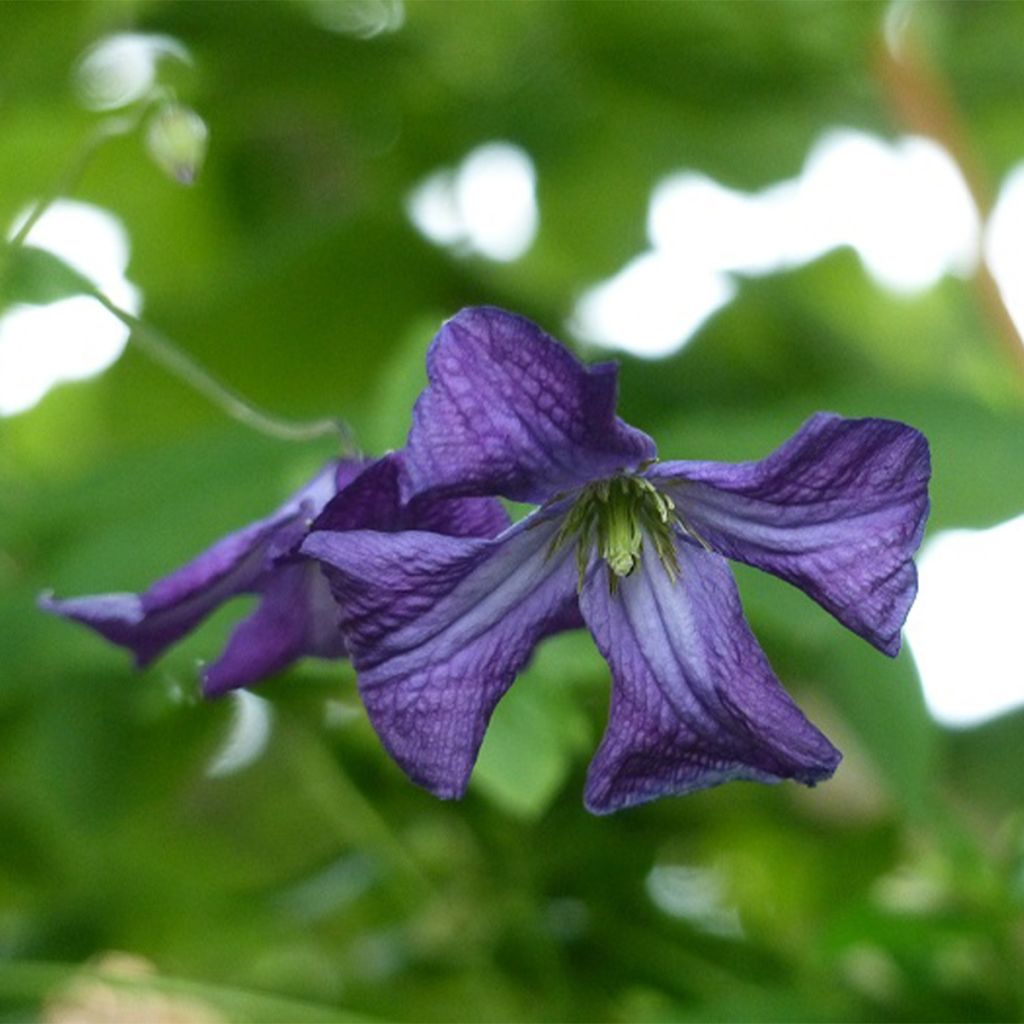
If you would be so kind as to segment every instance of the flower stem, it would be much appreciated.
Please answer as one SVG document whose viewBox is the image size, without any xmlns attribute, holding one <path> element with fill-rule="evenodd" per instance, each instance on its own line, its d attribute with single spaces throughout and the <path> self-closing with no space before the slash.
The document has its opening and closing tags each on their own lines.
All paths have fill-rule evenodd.
<svg viewBox="0 0 1024 1024">
<path fill-rule="evenodd" d="M 100 123 L 86 139 L 77 155 L 54 184 L 50 191 L 38 200 L 9 242 L 13 248 L 22 247 L 32 229 L 51 205 L 58 199 L 73 192 L 95 154 L 110 139 L 129 134 L 138 128 L 141 115 L 106 119 Z"/>
<path fill-rule="evenodd" d="M 340 437 L 343 454 L 353 456 L 359 453 L 349 426 L 341 419 L 327 418 L 310 421 L 292 421 L 263 411 L 212 375 L 184 351 L 146 322 L 120 307 L 97 288 L 89 294 L 131 331 L 130 342 L 155 362 L 201 394 L 235 420 L 256 431 L 281 440 L 302 442 L 330 436 Z"/>
<path fill-rule="evenodd" d="M 358 456 L 359 450 L 350 427 L 341 419 L 323 419 L 311 421 L 292 421 L 267 413 L 218 380 L 174 343 L 146 322 L 118 306 L 100 290 L 93 288 L 87 293 L 131 330 L 130 341 L 155 362 L 197 391 L 235 420 L 256 431 L 281 440 L 303 442 L 330 436 L 339 437 L 343 455 Z M 135 131 L 145 116 L 148 106 L 144 106 L 134 115 L 108 119 L 99 124 L 86 139 L 76 157 L 47 194 L 38 200 L 9 242 L 11 249 L 17 249 L 24 245 L 32 229 L 57 199 L 73 192 L 97 151 L 109 140 Z"/>
</svg>

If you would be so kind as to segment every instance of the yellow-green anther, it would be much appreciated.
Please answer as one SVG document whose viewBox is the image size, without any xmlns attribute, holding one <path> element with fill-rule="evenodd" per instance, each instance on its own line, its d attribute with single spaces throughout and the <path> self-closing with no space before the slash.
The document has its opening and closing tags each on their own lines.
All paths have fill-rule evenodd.
<svg viewBox="0 0 1024 1024">
<path fill-rule="evenodd" d="M 597 510 L 599 549 L 599 554 L 617 576 L 626 576 L 632 572 L 639 558 L 643 542 L 643 537 L 638 520 L 634 494 L 623 478 L 619 482 L 623 486 L 609 488 Z"/>
<path fill-rule="evenodd" d="M 614 594 L 619 579 L 632 574 L 641 560 L 645 543 L 650 543 L 669 576 L 674 581 L 678 574 L 673 534 L 678 522 L 672 500 L 660 492 L 644 477 L 623 476 L 595 482 L 584 488 L 568 513 L 551 546 L 552 553 L 572 538 L 576 538 L 576 560 L 581 590 L 593 550 L 608 565 L 610 586 Z"/>
</svg>

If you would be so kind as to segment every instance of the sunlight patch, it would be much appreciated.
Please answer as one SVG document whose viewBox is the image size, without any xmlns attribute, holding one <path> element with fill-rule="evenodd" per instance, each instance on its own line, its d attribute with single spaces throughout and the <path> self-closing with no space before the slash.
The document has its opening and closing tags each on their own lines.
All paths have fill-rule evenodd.
<svg viewBox="0 0 1024 1024">
<path fill-rule="evenodd" d="M 158 64 L 161 58 L 170 57 L 187 64 L 191 64 L 191 57 L 186 47 L 176 39 L 166 35 L 135 33 L 119 33 L 105 37 L 88 49 L 78 62 L 75 72 L 75 86 L 80 100 L 84 106 L 94 110 L 112 110 L 134 103 L 151 93 L 156 81 Z"/>
<path fill-rule="evenodd" d="M 456 170 L 444 169 L 434 173 L 415 188 L 406 201 L 407 213 L 418 230 L 433 243 L 450 248 L 458 254 L 477 254 L 498 262 L 511 262 L 521 257 L 532 245 L 539 223 L 536 195 L 536 173 L 529 155 L 519 147 L 507 142 L 494 142 L 478 147 L 468 154 Z"/>
<path fill-rule="evenodd" d="M 986 530 L 957 530 L 940 533 L 926 545 L 919 560 L 920 591 L 905 626 L 930 713 L 941 724 L 956 727 L 976 725 L 1024 705 L 1024 648 L 1021 641 L 1021 610 L 1024 606 L 1024 515 Z"/>
<path fill-rule="evenodd" d="M 702 174 L 684 171 L 665 178 L 651 192 L 647 228 L 652 247 L 613 277 L 587 290 L 578 301 L 570 327 L 581 339 L 643 356 L 664 356 L 682 347 L 716 310 L 728 303 L 735 293 L 733 277 L 767 275 L 802 266 L 841 246 L 853 247 L 868 274 L 882 287 L 900 294 L 913 294 L 932 287 L 946 274 L 970 275 L 978 262 L 979 220 L 970 193 L 951 157 L 932 140 L 908 136 L 893 143 L 853 130 L 832 130 L 811 149 L 800 176 L 751 193 L 731 189 Z"/>
<path fill-rule="evenodd" d="M 307 0 L 307 10 L 316 23 L 327 30 L 356 37 L 365 40 L 396 32 L 404 26 L 406 17 L 404 3 L 400 0 Z"/>
<path fill-rule="evenodd" d="M 90 298 L 77 296 L 40 306 L 21 304 L 10 307 L 0 315 L 0 415 L 13 415 L 30 409 L 57 383 L 85 378 L 104 370 L 121 356 L 130 331 Z M 53 253 L 95 284 L 122 308 L 136 314 L 140 306 L 140 292 L 124 277 L 129 257 L 129 240 L 120 221 L 110 213 L 94 205 L 62 199 L 51 206 L 31 230 L 25 243 Z M 21 214 L 7 235 L 12 237 L 27 214 Z"/>
<path fill-rule="evenodd" d="M 735 907 L 728 905 L 724 883 L 720 874 L 712 869 L 674 864 L 658 864 L 650 871 L 645 881 L 645 888 L 650 899 L 661 911 L 670 916 L 685 920 L 700 930 L 724 938 L 743 938 L 743 931 L 738 912 Z"/>
<path fill-rule="evenodd" d="M 735 286 L 729 277 L 704 267 L 692 265 L 663 252 L 653 251 L 636 258 L 612 278 L 585 293 L 578 302 L 570 328 L 577 337 L 594 344 L 626 350 L 643 357 L 658 358 L 669 354 L 678 348 L 682 339 L 692 336 L 711 315 L 730 301 L 735 292 Z"/>
<path fill-rule="evenodd" d="M 920 137 L 905 137 L 892 144 L 863 133 L 846 130 L 829 132 L 811 152 L 800 182 L 802 231 L 817 230 L 827 247 L 853 246 L 869 274 L 881 285 L 895 292 L 909 294 L 929 289 L 947 274 L 970 275 L 977 263 L 979 242 L 979 218 L 968 189 L 952 158 L 936 142 Z"/>
<path fill-rule="evenodd" d="M 728 188 L 702 174 L 686 172 L 663 180 L 653 190 L 648 213 L 648 235 L 656 251 L 671 254 L 694 265 L 722 272 L 727 271 L 750 275 L 770 274 L 817 258 L 828 248 L 807 229 L 811 226 L 801 220 L 801 194 L 798 182 L 784 182 L 757 193 L 746 193 Z"/>
<path fill-rule="evenodd" d="M 985 246 L 986 259 L 1002 295 L 1008 311 L 1016 326 L 1019 335 L 1024 339 L 1024 263 L 1021 258 L 1021 240 L 1024 236 L 1024 164 L 1019 164 L 1008 175 L 991 215 L 986 233 Z"/>
</svg>

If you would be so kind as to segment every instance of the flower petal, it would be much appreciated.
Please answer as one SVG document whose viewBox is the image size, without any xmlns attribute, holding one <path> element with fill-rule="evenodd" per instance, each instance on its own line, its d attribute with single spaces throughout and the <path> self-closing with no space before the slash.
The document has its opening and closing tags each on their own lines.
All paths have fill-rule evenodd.
<svg viewBox="0 0 1024 1024">
<path fill-rule="evenodd" d="M 602 564 L 588 576 L 580 601 L 583 615 L 612 671 L 613 687 L 608 727 L 588 774 L 586 801 L 589 810 L 602 814 L 671 794 L 678 795 L 737 779 L 770 782 L 792 779 L 811 785 L 830 776 L 842 756 L 806 718 L 781 687 L 745 621 L 730 570 L 724 559 L 681 541 L 676 544 L 681 576 L 673 583 L 661 564 L 649 554 L 635 572 L 619 581 L 616 594 L 611 594 L 606 569 Z"/>
<path fill-rule="evenodd" d="M 573 622 L 576 577 L 569 546 L 551 554 L 550 546 L 560 524 L 559 518 L 533 516 L 494 541 L 453 538 L 431 533 L 315 532 L 304 542 L 302 553 L 321 559 L 341 611 L 343 628 L 357 672 L 361 695 L 373 724 L 388 751 L 413 780 L 442 798 L 462 796 L 494 707 L 544 636 Z"/>
<path fill-rule="evenodd" d="M 59 600 L 44 594 L 39 601 L 40 608 L 90 626 L 109 641 L 133 650 L 138 667 L 143 667 L 195 627 L 224 601 L 237 594 L 253 589 L 263 570 L 269 546 L 275 531 L 290 521 L 290 516 L 253 525 L 226 537 L 188 564 L 157 583 L 141 595 L 130 593 L 106 594 Z"/>
<path fill-rule="evenodd" d="M 733 464 L 709 462 L 667 462 L 652 467 L 645 474 L 673 499 L 683 518 L 716 552 L 772 573 L 798 586 L 847 626 L 887 654 L 896 655 L 900 645 L 900 631 L 917 591 L 917 580 L 912 558 L 921 540 L 928 511 L 929 449 L 923 434 L 899 422 L 879 419 L 847 420 L 833 414 L 817 414 L 807 421 L 795 436 L 762 461 Z"/>
<path fill-rule="evenodd" d="M 331 463 L 273 514 L 223 538 L 192 561 L 156 583 L 141 595 L 126 593 L 96 595 L 62 600 L 45 595 L 38 601 L 42 609 L 80 622 L 99 632 L 105 639 L 132 650 L 139 667 L 146 665 L 192 629 L 230 597 L 257 589 L 269 562 L 285 554 L 304 531 L 302 520 L 313 517 L 353 470 L 354 462 Z"/>
<path fill-rule="evenodd" d="M 402 508 L 402 529 L 426 531 L 462 537 L 494 538 L 510 526 L 509 515 L 497 499 L 488 497 L 441 498 L 428 493 L 415 496 Z"/>
<path fill-rule="evenodd" d="M 654 458 L 654 441 L 616 417 L 617 367 L 609 363 L 586 368 L 569 351 L 527 319 L 491 307 L 465 309 L 443 325 L 427 356 L 429 384 L 417 402 L 406 452 L 409 494 L 431 489 L 470 495 L 501 495 L 514 500 L 540 504 L 557 493 Z"/>
<path fill-rule="evenodd" d="M 427 494 L 418 495 L 406 504 L 401 502 L 401 480 L 404 469 L 402 452 L 395 452 L 383 457 L 370 465 L 353 481 L 327 504 L 314 523 L 311 529 L 341 531 L 371 528 L 384 533 L 409 529 L 429 531 L 454 536 L 495 537 L 509 526 L 509 518 L 498 499 L 486 497 L 445 498 Z"/>
<path fill-rule="evenodd" d="M 319 566 L 309 561 L 298 561 L 267 573 L 260 602 L 256 610 L 236 627 L 220 657 L 203 673 L 203 694 L 208 697 L 220 696 L 231 690 L 257 683 L 281 671 L 294 660 L 304 656 L 345 657 L 347 651 L 338 623 L 338 611 Z"/>
</svg>

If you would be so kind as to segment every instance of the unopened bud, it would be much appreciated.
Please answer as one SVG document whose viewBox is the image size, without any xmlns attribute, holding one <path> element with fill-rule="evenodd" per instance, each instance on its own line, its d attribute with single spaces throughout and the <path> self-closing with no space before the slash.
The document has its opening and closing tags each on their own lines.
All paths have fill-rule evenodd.
<svg viewBox="0 0 1024 1024">
<path fill-rule="evenodd" d="M 185 186 L 193 184 L 204 161 L 207 149 L 208 129 L 201 117 L 191 109 L 175 103 L 168 103 L 160 109 L 149 124 L 146 140 L 148 149 L 155 162 L 174 179 Z"/>
</svg>

